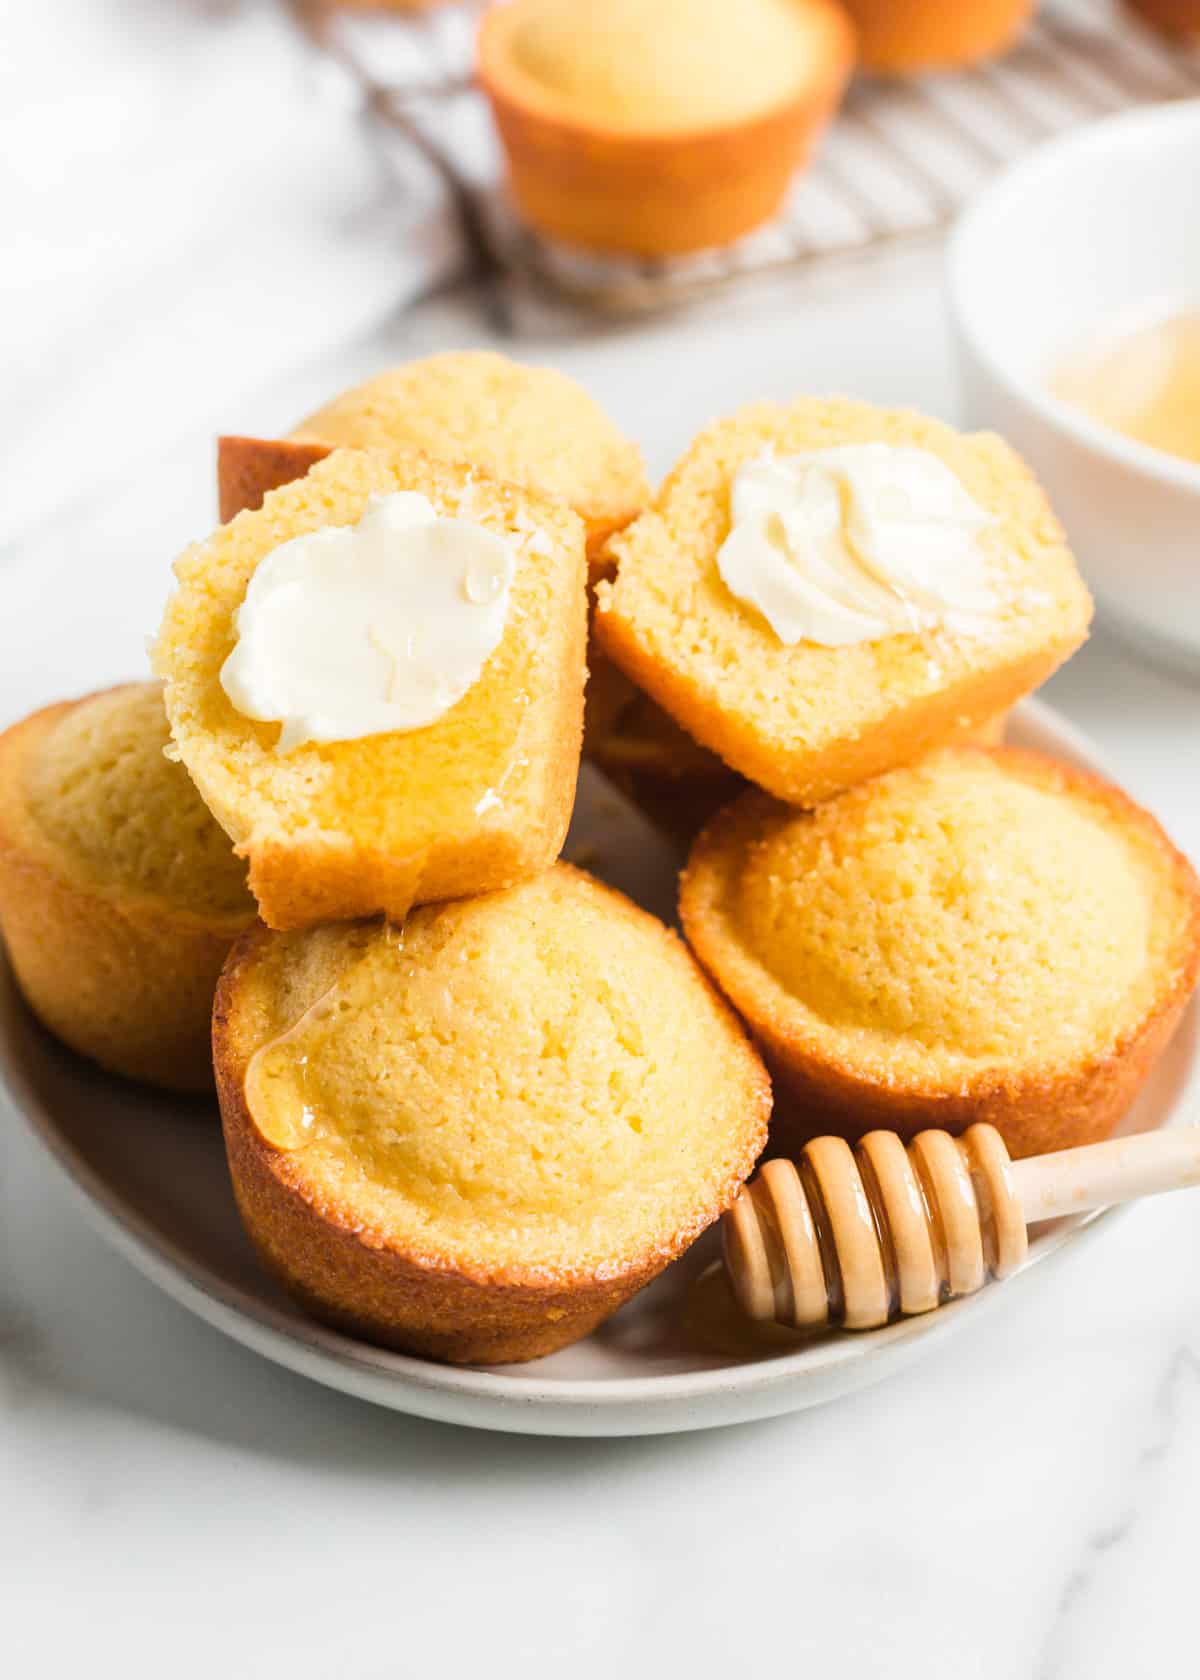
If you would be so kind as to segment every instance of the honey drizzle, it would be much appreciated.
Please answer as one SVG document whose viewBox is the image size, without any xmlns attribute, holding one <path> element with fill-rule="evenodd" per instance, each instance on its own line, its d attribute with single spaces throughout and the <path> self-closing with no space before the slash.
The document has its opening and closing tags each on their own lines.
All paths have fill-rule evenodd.
<svg viewBox="0 0 1200 1680">
<path fill-rule="evenodd" d="M 1187 461 L 1200 463 L 1200 309 L 1155 320 L 1128 332 L 1110 336 L 1069 353 L 1052 372 L 1051 387 L 1057 396 L 1094 420 L 1147 447 Z"/>
<path fill-rule="evenodd" d="M 358 960 L 349 964 L 287 1028 L 260 1044 L 247 1065 L 244 1081 L 246 1103 L 252 1122 L 263 1139 L 277 1149 L 290 1153 L 308 1148 L 326 1132 L 319 1109 L 309 1098 L 309 1056 L 303 1053 L 296 1062 L 303 1094 L 300 1117 L 280 1111 L 279 1093 L 268 1092 L 270 1059 L 300 1040 L 312 1025 L 328 1019 L 346 994 L 352 994 L 353 984 L 364 976 L 373 957 L 383 948 L 402 953 L 405 927 L 384 919 L 363 930 Z M 347 936 L 340 930 L 331 930 L 333 937 L 343 939 Z"/>
</svg>

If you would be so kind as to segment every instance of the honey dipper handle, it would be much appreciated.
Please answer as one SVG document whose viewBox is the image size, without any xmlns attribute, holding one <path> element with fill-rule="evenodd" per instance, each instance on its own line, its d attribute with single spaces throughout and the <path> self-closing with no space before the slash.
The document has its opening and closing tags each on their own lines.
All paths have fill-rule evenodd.
<svg viewBox="0 0 1200 1680">
<path fill-rule="evenodd" d="M 1027 1224 L 1200 1183 L 1200 1125 L 1133 1135 L 1070 1150 L 1014 1161 L 1011 1165 L 1012 1184 Z"/>
</svg>

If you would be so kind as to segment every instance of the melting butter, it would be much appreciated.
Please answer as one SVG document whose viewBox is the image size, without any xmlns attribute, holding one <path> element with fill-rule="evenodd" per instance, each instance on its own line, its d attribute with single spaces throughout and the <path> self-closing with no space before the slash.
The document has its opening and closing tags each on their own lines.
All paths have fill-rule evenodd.
<svg viewBox="0 0 1200 1680">
<path fill-rule="evenodd" d="M 785 646 L 807 641 L 830 647 L 941 628 L 963 636 L 985 635 L 993 624 L 997 605 L 989 579 L 989 561 L 980 536 L 997 521 L 971 497 L 950 468 L 934 453 L 917 447 L 871 442 L 826 448 L 785 457 L 762 455 L 741 465 L 731 486 L 731 529 L 716 558 L 719 572 L 730 592 L 759 612 Z"/>
<path fill-rule="evenodd" d="M 270 552 L 256 568 L 235 618 L 237 642 L 222 667 L 220 683 L 236 709 L 251 720 L 280 723 L 279 751 L 288 752 L 308 742 L 329 742 L 422 728 L 434 723 L 475 686 L 504 633 L 516 560 L 514 544 L 468 519 L 440 517 L 426 497 L 413 491 L 373 497 L 357 525 L 324 528 L 291 539 Z"/>
</svg>

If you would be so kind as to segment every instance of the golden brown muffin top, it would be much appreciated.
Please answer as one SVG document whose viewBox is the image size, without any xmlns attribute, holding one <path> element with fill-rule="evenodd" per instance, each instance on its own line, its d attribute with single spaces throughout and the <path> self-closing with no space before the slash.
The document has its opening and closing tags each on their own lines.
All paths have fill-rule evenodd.
<svg viewBox="0 0 1200 1680">
<path fill-rule="evenodd" d="M 681 942 L 647 914 L 579 872 L 561 865 L 518 888 L 410 913 L 404 925 L 358 924 L 260 938 L 246 965 L 233 971 L 225 1007 L 234 1038 L 249 1056 L 244 1086 L 252 1120 L 266 1140 L 292 1157 L 305 1184 L 328 1186 L 360 1218 L 404 1247 L 499 1266 L 518 1256 L 557 1268 L 621 1267 L 686 1229 L 695 1235 L 762 1145 L 769 1094 L 765 1075 L 736 1021 L 705 981 Z"/>
<path fill-rule="evenodd" d="M 444 459 L 465 462 L 490 475 L 549 494 L 567 502 L 588 524 L 617 529 L 637 513 L 650 497 L 640 453 L 581 386 L 557 370 L 527 366 L 486 350 L 438 354 L 389 370 L 333 399 L 293 429 L 293 438 L 355 448 L 417 449 Z"/>
<path fill-rule="evenodd" d="M 736 122 L 785 103 L 804 86 L 816 62 L 810 0 L 625 0 L 518 0 L 509 28 L 509 48 L 514 67 L 573 116 L 608 126 L 645 131 L 702 129 Z"/>
<path fill-rule="evenodd" d="M 952 1082 L 958 1069 L 1072 1065 L 1085 1053 L 1117 1042 L 1130 1024 L 1141 1020 L 1195 952 L 1187 937 L 1189 871 L 1151 819 L 1103 783 L 1027 753 L 966 748 L 946 750 L 915 766 L 895 770 L 804 814 L 755 794 L 731 807 L 698 842 L 684 890 L 685 918 L 708 918 L 696 937 L 703 946 L 718 922 L 736 964 L 755 970 L 771 1006 L 792 1016 L 796 1031 L 839 1041 L 851 1057 L 898 1074 Z"/>
<path fill-rule="evenodd" d="M 196 912 L 223 915 L 252 913 L 254 904 L 246 888 L 246 867 L 203 803 L 182 765 L 166 756 L 170 738 L 159 683 L 128 685 L 87 697 L 65 711 L 40 742 L 27 767 L 25 795 L 29 810 L 45 836 L 95 879 L 159 897 Z"/>
</svg>

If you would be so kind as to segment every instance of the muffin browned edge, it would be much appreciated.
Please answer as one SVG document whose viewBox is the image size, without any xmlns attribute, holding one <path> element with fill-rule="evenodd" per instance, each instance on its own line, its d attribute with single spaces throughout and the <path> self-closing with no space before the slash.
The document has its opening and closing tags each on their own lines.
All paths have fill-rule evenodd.
<svg viewBox="0 0 1200 1680">
<path fill-rule="evenodd" d="M 390 1348 L 450 1363 L 493 1364 L 526 1361 L 551 1353 L 588 1334 L 683 1253 L 732 1203 L 763 1148 L 771 1102 L 770 1082 L 739 1022 L 701 971 L 697 971 L 746 1047 L 748 1073 L 754 1074 L 758 1120 L 744 1156 L 710 1206 L 639 1261 L 605 1277 L 565 1268 L 473 1267 L 460 1262 L 414 1258 L 388 1246 L 385 1233 L 364 1230 L 345 1208 L 312 1195 L 287 1152 L 275 1148 L 257 1131 L 245 1097 L 244 1080 L 252 1050 L 239 1041 L 235 1016 L 238 984 L 266 942 L 278 936 L 256 927 L 236 942 L 218 984 L 213 1014 L 213 1058 L 230 1172 L 241 1218 L 264 1264 L 307 1311 L 336 1328 Z M 622 904 L 661 927 L 657 920 L 614 893 Z"/>
<path fill-rule="evenodd" d="M 118 684 L 35 710 L 0 734 L 0 922 L 10 961 L 23 995 L 44 1025 L 75 1052 L 122 1077 L 182 1093 L 211 1092 L 213 1083 L 207 1020 L 210 994 L 232 943 L 253 918 L 252 908 L 243 915 L 204 915 L 134 888 L 93 886 L 69 879 L 54 868 L 49 840 L 46 856 L 31 850 L 19 832 L 21 820 L 38 827 L 11 775 L 17 776 L 31 746 L 78 706 L 135 684 Z M 114 1036 L 102 1019 L 117 1001 L 128 1029 Z M 180 969 L 202 988 L 180 1007 Z M 151 1019 L 155 993 L 169 1002 L 168 1022 Z"/>
<path fill-rule="evenodd" d="M 848 1062 L 816 1057 L 805 1039 L 762 996 L 751 977 L 731 973 L 723 947 L 729 939 L 715 901 L 722 879 L 720 860 L 727 845 L 753 832 L 764 816 L 783 807 L 757 789 L 724 808 L 697 839 L 681 877 L 680 914 L 686 938 L 700 962 L 743 1017 L 762 1052 L 776 1084 L 777 1105 L 772 1124 L 772 1149 L 792 1152 L 810 1138 L 827 1132 L 854 1138 L 878 1127 L 894 1130 L 905 1138 L 933 1126 L 957 1135 L 981 1120 L 998 1128 L 1014 1158 L 1097 1142 L 1113 1132 L 1171 1037 L 1200 975 L 1200 883 L 1192 866 L 1149 812 L 1099 775 L 1025 749 L 965 745 L 952 750 L 990 757 L 1041 785 L 1071 791 L 1101 805 L 1132 826 L 1163 860 L 1186 916 L 1182 962 L 1152 1008 L 1105 1054 L 1088 1057 L 1054 1077 L 987 1074 L 960 1091 L 885 1086 L 861 1076 Z"/>
</svg>

